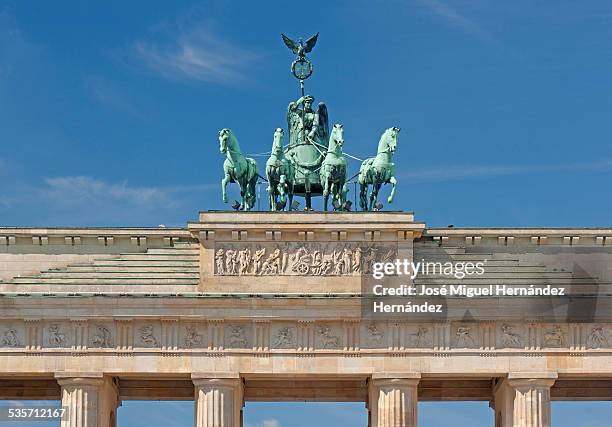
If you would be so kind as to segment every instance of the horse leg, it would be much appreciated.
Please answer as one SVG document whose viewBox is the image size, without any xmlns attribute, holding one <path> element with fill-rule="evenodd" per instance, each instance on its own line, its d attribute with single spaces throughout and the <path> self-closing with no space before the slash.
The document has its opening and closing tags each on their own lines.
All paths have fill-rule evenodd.
<svg viewBox="0 0 612 427">
<path fill-rule="evenodd" d="M 221 182 L 223 202 L 226 203 L 228 202 L 227 191 L 227 187 L 228 183 L 232 180 L 228 172 L 226 170 L 224 178 L 223 178 Z"/>
<path fill-rule="evenodd" d="M 392 188 L 390 194 L 388 198 L 388 203 L 392 203 L 394 198 L 396 189 L 397 181 L 395 177 L 393 175 L 389 180 L 389 181 L 392 185 Z"/>
<path fill-rule="evenodd" d="M 359 186 L 360 184 L 360 192 L 359 199 L 360 207 L 362 211 L 366 211 L 368 210 L 367 199 L 368 186 L 367 184 L 360 181 Z"/>
<path fill-rule="evenodd" d="M 329 181 L 326 177 L 324 180 L 324 188 L 323 192 L 324 200 L 324 211 L 327 211 L 328 206 L 329 192 Z"/>
<path fill-rule="evenodd" d="M 377 182 L 372 183 L 372 191 L 370 195 L 370 210 L 374 210 L 374 206 L 377 201 L 377 197 L 381 184 Z"/>
</svg>

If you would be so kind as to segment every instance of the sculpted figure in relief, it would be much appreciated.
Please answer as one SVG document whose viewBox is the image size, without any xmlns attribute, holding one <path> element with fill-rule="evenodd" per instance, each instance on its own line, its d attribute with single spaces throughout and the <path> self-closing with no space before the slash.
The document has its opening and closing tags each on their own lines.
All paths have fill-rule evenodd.
<svg viewBox="0 0 612 427">
<path fill-rule="evenodd" d="M 371 323 L 367 328 L 370 333 L 370 340 L 375 343 L 378 344 L 381 342 L 384 337 L 384 336 L 383 332 L 379 331 L 376 325 L 377 324 Z"/>
<path fill-rule="evenodd" d="M 283 327 L 279 329 L 275 339 L 273 343 L 273 346 L 278 348 L 288 346 L 294 345 L 294 341 L 293 328 L 291 327 Z"/>
<path fill-rule="evenodd" d="M 278 247 L 266 260 L 263 264 L 261 270 L 259 274 L 262 275 L 275 275 L 280 273 L 281 269 L 281 252 Z"/>
<path fill-rule="evenodd" d="M 419 326 L 415 332 L 408 335 L 411 337 L 410 341 L 412 342 L 414 347 L 419 347 L 423 346 L 426 342 L 426 336 L 428 332 L 428 328 L 421 326 Z"/>
<path fill-rule="evenodd" d="M 340 344 L 340 337 L 332 335 L 331 328 L 327 327 L 320 327 L 318 331 L 324 348 L 338 348 Z"/>
<path fill-rule="evenodd" d="M 588 338 L 588 342 L 591 348 L 599 348 L 604 347 L 608 345 L 608 339 L 605 332 L 604 328 L 601 326 L 596 326 L 591 332 Z"/>
<path fill-rule="evenodd" d="M 97 332 L 92 339 L 92 343 L 94 346 L 103 347 L 103 348 L 112 346 L 111 339 L 111 331 L 107 328 L 101 325 L 97 325 Z"/>
<path fill-rule="evenodd" d="M 457 335 L 457 347 L 470 347 L 475 345 L 474 341 L 471 335 L 471 329 L 472 328 L 468 327 L 461 326 L 457 328 L 456 337 Z"/>
<path fill-rule="evenodd" d="M 257 275 L 260 271 L 262 262 L 261 261 L 261 260 L 265 253 L 266 249 L 265 248 L 261 248 L 257 250 L 256 251 L 253 258 L 253 263 L 254 267 L 253 270 L 253 274 Z"/>
<path fill-rule="evenodd" d="M 215 261 L 217 272 L 217 274 L 222 275 L 224 274 L 225 259 L 225 253 L 223 249 L 218 249 L 215 254 Z"/>
<path fill-rule="evenodd" d="M 18 347 L 19 345 L 19 341 L 17 335 L 17 331 L 14 329 L 10 329 L 4 332 L 4 336 L 2 341 L 2 345 L 6 347 Z"/>
<path fill-rule="evenodd" d="M 521 338 L 519 334 L 515 333 L 510 325 L 506 324 L 501 326 L 502 336 L 502 342 L 505 347 L 521 347 Z"/>
<path fill-rule="evenodd" d="M 148 346 L 157 347 L 158 345 L 157 339 L 154 336 L 154 329 L 152 325 L 148 325 L 141 327 L 139 330 L 140 334 L 140 338 L 143 343 Z"/>
<path fill-rule="evenodd" d="M 546 331 L 544 335 L 544 341 L 546 345 L 555 346 L 563 346 L 564 342 L 564 335 L 563 331 L 559 325 L 555 325 L 552 330 Z"/>
<path fill-rule="evenodd" d="M 65 335 L 64 333 L 60 331 L 60 329 L 59 325 L 55 324 L 49 326 L 48 330 L 50 334 L 49 341 L 51 346 L 60 346 L 64 344 L 65 342 Z"/>
<path fill-rule="evenodd" d="M 202 343 L 202 335 L 198 334 L 195 327 L 191 326 L 187 326 L 186 328 L 186 332 L 184 340 L 185 342 L 185 346 L 188 348 L 192 348 L 198 346 Z"/>
<path fill-rule="evenodd" d="M 229 341 L 230 347 L 247 347 L 247 341 L 244 335 L 243 327 L 239 326 L 230 326 L 230 332 L 228 337 Z"/>
<path fill-rule="evenodd" d="M 240 274 L 243 275 L 248 274 L 249 270 L 248 272 L 251 262 L 251 252 L 249 248 L 245 248 L 239 252 L 239 254 Z"/>
</svg>

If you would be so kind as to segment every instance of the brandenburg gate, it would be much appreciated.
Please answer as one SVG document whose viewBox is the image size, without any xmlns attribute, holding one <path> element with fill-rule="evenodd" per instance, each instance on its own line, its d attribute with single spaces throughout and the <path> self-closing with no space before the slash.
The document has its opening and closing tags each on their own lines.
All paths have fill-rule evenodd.
<svg viewBox="0 0 612 427">
<path fill-rule="evenodd" d="M 612 370 L 610 280 L 612 229 L 428 228 L 407 212 L 218 212 L 201 212 L 198 221 L 181 228 L 0 228 L 0 394 L 2 399 L 58 399 L 67 412 L 62 427 L 115 427 L 118 407 L 125 400 L 194 400 L 196 427 L 241 427 L 244 401 L 361 401 L 367 406 L 370 427 L 417 427 L 417 401 L 487 400 L 495 414 L 495 427 L 550 427 L 552 400 L 610 400 L 612 396 Z M 553 297 L 514 298 L 490 295 L 442 297 L 443 313 L 372 313 L 372 273 L 378 264 L 398 260 L 481 264 L 481 273 L 462 277 L 438 273 L 395 277 L 402 286 L 433 289 L 461 285 L 475 289 L 488 289 L 500 285 L 540 289 L 566 289 L 569 304 L 557 304 Z"/>
</svg>

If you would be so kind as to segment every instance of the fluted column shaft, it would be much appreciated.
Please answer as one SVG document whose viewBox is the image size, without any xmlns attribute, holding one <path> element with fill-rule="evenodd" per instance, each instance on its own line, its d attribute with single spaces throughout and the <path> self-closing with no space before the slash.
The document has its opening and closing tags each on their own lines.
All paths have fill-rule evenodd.
<svg viewBox="0 0 612 427">
<path fill-rule="evenodd" d="M 518 374 L 512 374 L 500 384 L 496 391 L 494 404 L 496 423 L 496 427 L 551 427 L 551 420 L 550 389 L 557 377 L 557 373 L 549 373 L 533 374 L 522 373 Z"/>
<path fill-rule="evenodd" d="M 215 377 L 197 376 L 193 374 L 192 378 L 195 388 L 195 427 L 242 427 L 243 390 L 243 386 L 240 377 L 236 374 L 226 374 L 222 375 L 216 374 Z"/>
<path fill-rule="evenodd" d="M 370 427 L 417 427 L 417 412 L 418 394 L 417 387 L 420 379 L 420 375 L 404 374 L 398 374 L 397 376 L 389 375 L 385 375 L 380 377 L 374 376 L 370 382 L 369 391 Z"/>
<path fill-rule="evenodd" d="M 67 410 L 60 424 L 63 427 L 116 427 L 116 411 L 119 404 L 117 388 L 112 379 L 101 374 L 91 374 L 75 376 L 74 374 L 55 374 L 61 389 L 61 406 Z"/>
</svg>

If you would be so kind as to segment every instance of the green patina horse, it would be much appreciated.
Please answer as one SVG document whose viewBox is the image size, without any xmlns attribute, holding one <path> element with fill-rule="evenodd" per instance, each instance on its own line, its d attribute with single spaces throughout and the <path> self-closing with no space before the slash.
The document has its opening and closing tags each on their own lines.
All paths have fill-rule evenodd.
<svg viewBox="0 0 612 427">
<path fill-rule="evenodd" d="M 227 204 L 227 185 L 231 182 L 235 182 L 239 184 L 242 201 L 241 208 L 244 210 L 250 210 L 254 207 L 256 200 L 256 183 L 258 178 L 257 165 L 254 159 L 244 157 L 241 153 L 240 147 L 236 138 L 230 129 L 224 128 L 219 132 L 220 152 L 225 153 L 227 157 L 223 164 L 224 176 L 221 183 L 222 187 L 223 202 Z"/>
<path fill-rule="evenodd" d="M 283 210 L 287 204 L 287 195 L 289 200 L 288 206 L 291 206 L 293 199 L 294 176 L 295 174 L 293 164 L 285 157 L 283 145 L 284 132 L 282 128 L 276 128 L 274 134 L 271 155 L 266 164 L 266 175 L 268 182 L 268 191 L 271 211 Z"/>
<path fill-rule="evenodd" d="M 320 169 L 320 181 L 323 189 L 324 203 L 324 210 L 327 211 L 328 207 L 328 203 L 330 192 L 332 196 L 332 204 L 342 209 L 346 200 L 346 196 L 348 192 L 347 179 L 348 164 L 344 157 L 342 148 L 344 143 L 343 132 L 343 126 L 340 124 L 335 124 L 332 129 L 329 139 L 327 152 Z M 338 204 L 333 204 L 335 200 Z"/>
<path fill-rule="evenodd" d="M 388 199 L 388 203 L 392 203 L 395 194 L 397 182 L 395 175 L 395 167 L 392 158 L 397 146 L 397 138 L 401 128 L 393 127 L 386 130 L 381 136 L 376 157 L 366 159 L 361 165 L 359 173 L 360 195 L 360 206 L 362 210 L 372 210 L 376 206 L 378 193 L 382 184 L 391 183 L 392 189 Z M 370 194 L 370 203 L 368 208 L 367 200 L 368 185 L 372 185 L 372 190 Z"/>
</svg>

